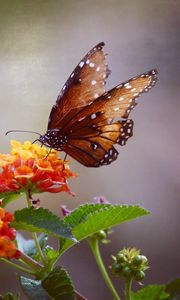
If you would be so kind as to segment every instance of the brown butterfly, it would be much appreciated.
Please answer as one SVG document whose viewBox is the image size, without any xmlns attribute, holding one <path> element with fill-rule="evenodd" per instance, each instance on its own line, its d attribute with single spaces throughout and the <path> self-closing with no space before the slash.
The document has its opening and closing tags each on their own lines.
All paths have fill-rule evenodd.
<svg viewBox="0 0 180 300">
<path fill-rule="evenodd" d="M 127 140 L 133 135 L 133 121 L 128 118 L 130 112 L 137 104 L 135 100 L 143 93 L 149 91 L 155 84 L 157 80 L 157 70 L 152 70 L 135 77 L 119 85 L 105 93 L 105 80 L 110 73 L 105 59 L 105 55 L 102 49 L 104 45 L 103 41 L 93 48 L 80 62 L 70 76 L 66 83 L 63 87 L 57 99 L 56 103 L 52 108 L 49 118 L 47 132 L 38 139 L 43 144 L 51 148 L 65 152 L 82 164 L 88 167 L 98 167 L 103 165 L 107 165 L 117 159 L 118 151 L 114 148 L 113 144 L 125 145 Z M 115 118 L 121 118 L 121 120 L 113 121 Z"/>
</svg>

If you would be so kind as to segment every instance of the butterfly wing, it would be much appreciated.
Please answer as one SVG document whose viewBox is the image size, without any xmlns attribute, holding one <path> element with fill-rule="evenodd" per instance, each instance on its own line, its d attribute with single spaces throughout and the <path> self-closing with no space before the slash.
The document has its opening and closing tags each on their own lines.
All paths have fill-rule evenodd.
<svg viewBox="0 0 180 300">
<path fill-rule="evenodd" d="M 104 43 L 102 42 L 97 45 L 87 53 L 87 54 L 79 63 L 70 76 L 66 83 L 63 87 L 57 99 L 56 103 L 53 107 L 49 116 L 48 129 L 60 128 L 63 123 L 63 119 L 69 114 L 72 116 L 74 109 L 78 110 L 87 105 L 95 99 L 102 95 L 105 91 L 104 84 L 105 86 L 105 80 L 110 73 L 107 66 L 103 50 Z"/>
<path fill-rule="evenodd" d="M 128 118 L 130 112 L 137 104 L 136 100 L 140 95 L 149 91 L 155 84 L 157 80 L 157 70 L 152 70 L 142 74 L 136 77 L 134 77 L 127 81 L 117 86 L 109 91 L 105 93 L 89 105 L 88 105 L 75 114 L 72 114 L 72 118 L 69 117 L 65 118 L 64 123 L 61 129 L 61 132 L 67 134 L 66 132 L 71 128 L 73 124 L 78 121 L 81 122 L 85 117 L 89 116 L 92 121 L 98 117 L 100 113 L 103 117 L 101 119 L 101 123 L 103 118 L 106 122 L 112 122 L 113 118 L 117 117 L 120 118 Z M 81 126 L 81 124 L 78 125 Z"/>
<path fill-rule="evenodd" d="M 136 106 L 136 98 L 140 96 L 142 93 L 147 92 L 155 85 L 157 78 L 157 70 L 152 70 L 142 74 L 129 80 L 114 88 L 97 99 L 87 106 L 83 108 L 75 114 L 75 110 L 72 117 L 67 117 L 66 121 L 61 129 L 61 134 L 68 136 L 68 142 L 61 149 L 81 163 L 89 167 L 100 167 L 98 166 L 109 164 L 117 158 L 118 154 L 117 150 L 112 146 L 117 143 L 123 146 L 126 142 L 133 134 L 133 121 L 128 119 L 127 119 L 131 110 Z M 121 121 L 113 123 L 113 119 L 116 117 L 126 119 Z"/>
<path fill-rule="evenodd" d="M 82 164 L 88 167 L 98 167 L 102 165 L 108 165 L 113 161 L 117 159 L 118 151 L 112 146 L 117 143 L 123 146 L 132 135 L 133 121 L 128 119 L 120 121 L 110 124 L 106 125 L 102 125 L 98 124 L 94 127 L 91 125 L 80 128 L 73 131 L 68 138 L 68 142 L 61 149 L 67 153 Z"/>
</svg>

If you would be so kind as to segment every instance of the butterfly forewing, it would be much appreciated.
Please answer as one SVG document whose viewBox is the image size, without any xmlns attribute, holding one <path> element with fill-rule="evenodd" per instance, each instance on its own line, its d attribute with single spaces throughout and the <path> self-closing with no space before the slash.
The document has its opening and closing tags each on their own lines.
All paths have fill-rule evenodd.
<svg viewBox="0 0 180 300">
<path fill-rule="evenodd" d="M 137 104 L 135 100 L 143 93 L 148 91 L 155 85 L 157 78 L 157 70 L 151 70 L 150 72 L 144 73 L 125 82 L 117 86 L 111 90 L 107 92 L 101 96 L 92 103 L 79 111 L 74 116 L 69 122 L 65 122 L 62 129 L 64 132 L 77 122 L 81 123 L 88 115 L 89 119 L 88 122 L 92 121 L 92 123 L 98 123 L 94 120 L 98 117 L 98 121 L 111 122 L 111 118 L 112 119 L 116 117 L 121 118 L 128 118 L 130 112 Z M 101 115 L 101 117 L 98 116 Z"/>
<path fill-rule="evenodd" d="M 105 58 L 105 55 L 102 49 L 105 43 L 99 43 L 81 60 L 75 69 L 72 73 L 64 86 L 61 91 L 57 99 L 56 103 L 53 107 L 49 117 L 48 129 L 52 129 L 60 127 L 64 124 L 64 118 L 68 119 L 73 116 L 73 113 L 79 110 L 93 101 L 100 96 L 105 92 L 105 80 L 110 72 L 108 69 Z"/>
</svg>

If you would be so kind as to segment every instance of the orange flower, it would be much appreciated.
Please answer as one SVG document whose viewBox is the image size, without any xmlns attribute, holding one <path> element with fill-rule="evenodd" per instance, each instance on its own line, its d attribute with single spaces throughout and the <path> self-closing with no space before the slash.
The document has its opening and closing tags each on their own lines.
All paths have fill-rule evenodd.
<svg viewBox="0 0 180 300">
<path fill-rule="evenodd" d="M 63 191 L 71 193 L 67 184 L 67 179 L 74 176 L 66 162 L 58 158 L 58 151 L 53 150 L 48 154 L 46 147 L 31 143 L 27 141 L 23 144 L 17 141 L 13 140 L 11 143 L 12 149 L 11 154 L 0 154 L 0 166 L 1 170 L 0 177 L 0 193 L 13 192 L 23 192 L 27 190 L 33 193 L 48 192 L 55 193 Z"/>
<path fill-rule="evenodd" d="M 16 235 L 16 230 L 13 228 L 9 227 L 10 222 L 13 220 L 13 214 L 9 212 L 5 212 L 3 208 L 0 208 L 0 257 L 11 259 L 9 258 L 19 258 L 20 256 L 21 255 L 19 250 L 17 250 L 16 245 L 13 241 L 15 239 Z"/>
</svg>

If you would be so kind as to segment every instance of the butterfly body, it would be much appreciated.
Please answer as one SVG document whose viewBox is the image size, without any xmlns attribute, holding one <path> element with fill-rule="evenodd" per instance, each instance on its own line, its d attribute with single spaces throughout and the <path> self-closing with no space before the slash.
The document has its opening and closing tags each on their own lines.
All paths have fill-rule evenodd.
<svg viewBox="0 0 180 300">
<path fill-rule="evenodd" d="M 42 144 L 47 146 L 48 147 L 52 148 L 58 151 L 61 151 L 64 144 L 68 142 L 67 137 L 61 134 L 60 131 L 61 130 L 48 130 L 46 133 L 46 134 L 40 136 L 39 140 Z"/>
<path fill-rule="evenodd" d="M 143 93 L 147 92 L 155 85 L 157 78 L 157 71 L 153 70 L 139 75 L 119 85 L 107 92 L 105 90 L 105 81 L 110 73 L 105 59 L 105 55 L 102 49 L 105 43 L 100 43 L 91 50 L 79 63 L 63 87 L 50 113 L 47 131 L 44 135 L 40 136 L 39 140 L 42 144 L 60 151 L 64 151 L 82 164 L 88 167 L 98 167 L 103 165 L 107 165 L 116 160 L 118 156 L 118 151 L 114 148 L 114 144 L 125 145 L 127 141 L 133 134 L 133 121 L 127 118 L 131 111 L 137 104 L 136 99 Z"/>
</svg>

